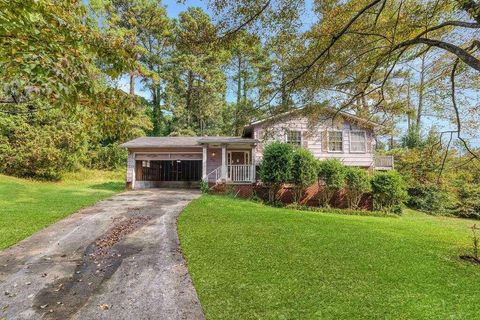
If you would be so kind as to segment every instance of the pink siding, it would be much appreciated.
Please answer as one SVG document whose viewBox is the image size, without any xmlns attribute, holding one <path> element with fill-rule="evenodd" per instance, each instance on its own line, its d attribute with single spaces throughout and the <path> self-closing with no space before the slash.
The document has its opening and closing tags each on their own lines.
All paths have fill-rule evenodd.
<svg viewBox="0 0 480 320">
<path fill-rule="evenodd" d="M 254 126 L 253 134 L 255 138 L 261 140 L 256 149 L 256 161 L 260 162 L 262 158 L 264 143 L 274 140 L 281 141 L 286 141 L 285 134 L 286 130 L 295 130 L 302 131 L 303 141 L 303 146 L 309 149 L 317 159 L 324 159 L 335 158 L 340 160 L 347 165 L 354 166 L 369 167 L 373 165 L 374 140 L 372 130 L 368 128 L 362 128 L 353 123 L 349 122 L 348 119 L 342 119 L 340 118 L 332 123 L 331 119 L 318 121 L 314 123 L 304 116 L 293 115 L 280 118 L 273 122 L 271 121 L 262 123 Z M 350 152 L 350 131 L 361 130 L 366 131 L 367 149 L 365 153 L 360 153 Z M 326 134 L 328 130 L 338 130 L 343 132 L 343 151 L 338 153 L 329 152 L 326 147 Z"/>
</svg>

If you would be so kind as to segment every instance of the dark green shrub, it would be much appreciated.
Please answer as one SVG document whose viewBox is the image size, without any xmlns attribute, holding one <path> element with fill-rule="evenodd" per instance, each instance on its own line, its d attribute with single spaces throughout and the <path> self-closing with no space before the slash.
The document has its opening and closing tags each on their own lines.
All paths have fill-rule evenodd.
<svg viewBox="0 0 480 320">
<path fill-rule="evenodd" d="M 406 185 L 400 174 L 394 170 L 383 173 L 381 172 L 376 173 L 371 180 L 371 184 L 375 209 L 390 212 L 401 213 L 401 207 L 404 201 L 408 200 L 408 195 L 406 189 Z"/>
<path fill-rule="evenodd" d="M 349 208 L 353 209 L 357 209 L 360 203 L 363 194 L 370 191 L 370 181 L 369 176 L 367 171 L 362 169 L 351 167 L 347 167 L 346 170 L 345 178 L 347 190 L 347 196 Z"/>
<path fill-rule="evenodd" d="M 317 172 L 319 187 L 324 189 L 319 193 L 319 204 L 322 206 L 329 206 L 330 201 L 333 196 L 335 192 L 345 187 L 345 181 L 346 167 L 338 160 L 334 159 L 332 160 L 324 160 L 319 162 L 317 168 Z"/>
<path fill-rule="evenodd" d="M 277 142 L 273 142 L 266 145 L 264 151 L 262 163 L 260 167 L 260 177 L 262 181 L 269 189 L 269 202 L 275 202 L 275 197 L 281 185 L 291 180 L 291 173 L 293 157 L 293 150 L 290 144 Z"/>
<path fill-rule="evenodd" d="M 296 148 L 293 154 L 291 177 L 292 179 L 291 181 L 294 185 L 294 201 L 297 202 L 301 199 L 303 194 L 303 190 L 315 182 L 317 178 L 317 168 L 316 161 L 314 157 L 311 152 L 307 149 L 301 148 Z"/>
<path fill-rule="evenodd" d="M 452 212 L 455 215 L 460 217 L 467 218 L 480 219 L 480 186 L 472 184 L 463 183 L 458 187 L 457 194 L 458 199 L 456 205 L 454 205 Z"/>
<path fill-rule="evenodd" d="M 409 198 L 407 202 L 408 207 L 429 213 L 436 214 L 442 214 L 447 213 L 448 209 L 451 205 L 451 201 L 447 193 L 435 186 L 423 186 L 419 185 L 414 187 L 409 187 L 408 192 Z"/>
</svg>

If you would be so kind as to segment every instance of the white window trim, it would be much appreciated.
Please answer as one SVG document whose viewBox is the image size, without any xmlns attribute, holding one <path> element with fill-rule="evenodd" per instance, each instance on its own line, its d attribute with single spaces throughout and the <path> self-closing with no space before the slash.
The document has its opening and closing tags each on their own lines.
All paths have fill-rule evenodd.
<svg viewBox="0 0 480 320">
<path fill-rule="evenodd" d="M 349 135 L 349 149 L 350 153 L 362 154 L 366 154 L 367 152 L 367 138 L 366 131 L 364 130 L 350 130 Z M 365 151 L 352 151 L 352 132 L 355 133 L 363 133 L 364 135 L 364 137 Z"/>
<path fill-rule="evenodd" d="M 327 133 L 327 152 L 330 153 L 343 153 L 345 152 L 344 143 L 344 134 L 343 130 L 328 130 Z M 342 134 L 342 150 L 338 151 L 330 150 L 329 136 L 330 132 L 341 132 Z"/>
<path fill-rule="evenodd" d="M 288 135 L 289 131 L 296 132 L 300 132 L 300 147 L 303 147 L 304 137 L 303 130 L 301 130 L 287 129 L 289 128 L 285 129 L 284 140 L 285 143 L 292 144 L 288 142 Z"/>
</svg>

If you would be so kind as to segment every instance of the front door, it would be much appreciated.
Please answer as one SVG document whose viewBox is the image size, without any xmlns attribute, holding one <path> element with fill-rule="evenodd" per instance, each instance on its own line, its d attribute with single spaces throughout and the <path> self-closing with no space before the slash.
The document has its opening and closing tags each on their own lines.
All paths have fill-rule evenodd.
<svg viewBox="0 0 480 320">
<path fill-rule="evenodd" d="M 248 164 L 249 160 L 249 155 L 248 151 L 229 151 L 228 154 L 228 165 L 243 165 Z"/>
</svg>

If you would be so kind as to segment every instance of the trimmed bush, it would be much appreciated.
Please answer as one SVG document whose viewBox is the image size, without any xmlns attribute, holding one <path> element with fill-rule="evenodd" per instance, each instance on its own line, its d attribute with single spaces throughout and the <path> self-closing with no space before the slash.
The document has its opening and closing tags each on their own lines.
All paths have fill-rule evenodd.
<svg viewBox="0 0 480 320">
<path fill-rule="evenodd" d="M 287 182 L 291 181 L 291 173 L 293 158 L 293 150 L 290 144 L 277 142 L 273 142 L 266 145 L 264 151 L 262 163 L 260 169 L 260 177 L 262 181 L 269 189 L 269 202 L 275 202 L 275 197 L 281 185 Z"/>
<path fill-rule="evenodd" d="M 401 175 L 394 170 L 383 173 L 383 172 L 376 173 L 371 180 L 371 184 L 375 209 L 398 214 L 401 214 L 401 209 L 403 202 L 407 200 L 408 197 L 406 185 Z"/>
<path fill-rule="evenodd" d="M 294 201 L 297 202 L 302 198 L 304 189 L 312 184 L 316 181 L 317 177 L 317 163 L 314 157 L 311 152 L 307 149 L 303 148 L 296 148 L 293 154 L 292 167 L 291 175 L 292 179 L 291 181 L 294 185 Z"/>
<path fill-rule="evenodd" d="M 346 180 L 347 194 L 348 204 L 349 208 L 354 209 L 358 208 L 363 195 L 365 193 L 370 191 L 370 182 L 369 177 L 367 171 L 359 168 L 347 167 L 346 169 L 345 182 Z"/>
<path fill-rule="evenodd" d="M 345 178 L 346 168 L 339 160 L 334 159 L 330 160 L 319 161 L 317 174 L 318 178 L 319 188 L 324 188 L 319 194 L 319 202 L 320 206 L 329 206 L 330 201 L 335 193 L 336 192 L 341 189 L 345 187 Z"/>
</svg>

